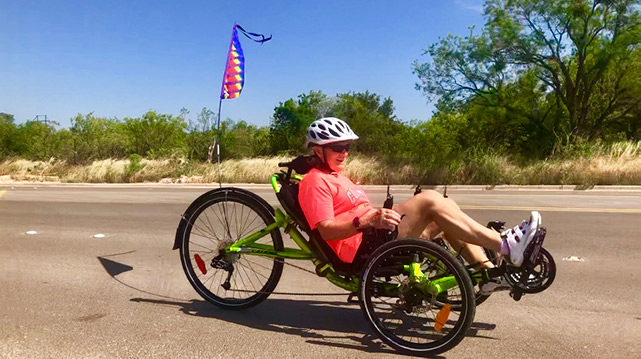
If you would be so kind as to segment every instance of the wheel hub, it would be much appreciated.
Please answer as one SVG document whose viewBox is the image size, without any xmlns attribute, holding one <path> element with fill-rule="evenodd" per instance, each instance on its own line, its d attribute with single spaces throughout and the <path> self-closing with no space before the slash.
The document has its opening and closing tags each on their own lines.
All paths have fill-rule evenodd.
<svg viewBox="0 0 641 359">
<path fill-rule="evenodd" d="M 228 252 L 224 249 L 228 247 L 235 242 L 231 240 L 224 240 L 219 244 L 218 249 L 219 254 L 214 260 L 218 259 L 230 265 L 234 264 L 236 262 L 241 258 L 239 253 Z M 212 266 L 214 265 L 212 262 Z M 218 267 L 221 268 L 223 267 Z"/>
<path fill-rule="evenodd" d="M 420 290 L 416 288 L 411 287 L 408 282 L 403 282 L 401 288 L 398 304 L 405 312 L 409 314 L 418 311 L 423 305 L 424 294 Z"/>
</svg>

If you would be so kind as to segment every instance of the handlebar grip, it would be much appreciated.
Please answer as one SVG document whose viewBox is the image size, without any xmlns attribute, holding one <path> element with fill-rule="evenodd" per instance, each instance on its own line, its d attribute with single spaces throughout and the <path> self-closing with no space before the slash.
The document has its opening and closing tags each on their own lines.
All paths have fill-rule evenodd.
<svg viewBox="0 0 641 359">
<path fill-rule="evenodd" d="M 393 195 L 389 194 L 387 197 L 387 198 L 384 203 L 383 208 L 390 209 L 392 209 L 393 205 Z"/>
<path fill-rule="evenodd" d="M 390 192 L 390 187 L 388 184 L 387 189 L 387 191 L 386 200 L 384 201 L 383 208 L 390 209 L 392 209 L 393 205 L 393 196 Z"/>
</svg>

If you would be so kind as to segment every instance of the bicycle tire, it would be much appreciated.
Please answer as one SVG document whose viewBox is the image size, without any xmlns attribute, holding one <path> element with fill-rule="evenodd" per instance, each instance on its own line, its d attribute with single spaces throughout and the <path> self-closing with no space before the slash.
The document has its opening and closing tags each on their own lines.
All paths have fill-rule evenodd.
<svg viewBox="0 0 641 359">
<path fill-rule="evenodd" d="M 191 285 L 202 298 L 215 305 L 225 309 L 240 310 L 255 306 L 267 298 L 276 287 L 281 276 L 283 268 L 283 259 L 251 255 L 235 254 L 222 255 L 220 249 L 274 222 L 274 209 L 264 200 L 252 192 L 236 188 L 221 188 L 206 193 L 197 198 L 185 212 L 178 228 L 178 235 L 182 240 L 179 250 L 183 269 Z M 268 236 L 261 238 L 258 243 L 273 245 L 276 250 L 284 250 L 280 229 L 275 229 Z M 228 289 L 219 284 L 230 275 L 227 269 L 214 267 L 214 263 L 234 268 L 229 281 L 230 285 Z"/>
<path fill-rule="evenodd" d="M 472 283 L 466 268 L 448 252 L 437 244 L 420 239 L 401 239 L 387 243 L 376 250 L 364 268 L 361 283 L 361 308 L 370 326 L 383 341 L 396 350 L 410 355 L 431 355 L 444 352 L 456 346 L 465 336 L 473 321 L 476 309 Z M 401 269 L 394 273 L 395 268 L 402 268 L 402 263 L 408 255 L 420 259 L 422 271 L 431 279 L 451 274 L 457 281 L 460 294 L 460 310 L 452 309 L 447 317 L 438 319 L 444 305 L 437 304 L 436 295 L 429 295 L 407 285 L 408 277 Z M 386 288 L 400 287 L 398 295 L 384 293 Z M 439 330 L 436 325 L 438 321 L 445 325 Z M 403 325 L 408 321 L 413 322 L 411 328 Z M 388 302 L 382 297 L 389 297 Z"/>
</svg>

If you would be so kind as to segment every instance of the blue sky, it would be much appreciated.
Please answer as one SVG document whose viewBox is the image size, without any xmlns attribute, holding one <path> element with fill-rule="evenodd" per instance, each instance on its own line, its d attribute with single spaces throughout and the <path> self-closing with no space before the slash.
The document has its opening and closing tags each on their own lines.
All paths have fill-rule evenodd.
<svg viewBox="0 0 641 359">
<path fill-rule="evenodd" d="M 248 31 L 274 35 L 272 41 L 258 45 L 241 36 L 241 41 L 245 55 L 245 86 L 240 98 L 223 101 L 222 117 L 267 126 L 276 105 L 311 90 L 319 90 L 329 95 L 351 91 L 358 92 L 370 91 L 393 100 L 398 118 L 404 121 L 429 119 L 433 108 L 422 94 L 413 88 L 418 79 L 412 72 L 411 63 L 415 60 L 428 61 L 421 51 L 448 33 L 465 35 L 471 25 L 482 26 L 482 0 L 364 1 L 133 1 L 110 0 L 60 1 L 0 0 L 0 112 L 13 114 L 18 124 L 43 114 L 67 128 L 75 114 L 93 112 L 97 116 L 122 118 L 140 116 L 150 108 L 162 113 L 178 114 L 183 106 L 191 112 L 188 118 L 194 119 L 204 106 L 217 111 L 223 71 L 234 20 Z"/>
</svg>

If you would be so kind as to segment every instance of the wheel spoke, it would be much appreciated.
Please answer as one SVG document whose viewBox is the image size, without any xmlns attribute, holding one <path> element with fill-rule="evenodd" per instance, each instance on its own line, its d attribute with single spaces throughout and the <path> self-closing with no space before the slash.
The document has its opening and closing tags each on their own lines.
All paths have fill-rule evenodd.
<svg viewBox="0 0 641 359">
<path fill-rule="evenodd" d="M 256 278 L 256 280 L 260 282 L 262 280 L 258 277 L 262 277 L 262 279 L 266 280 L 270 279 L 269 278 L 269 277 L 260 272 L 253 270 L 252 266 L 247 264 L 244 264 L 239 262 L 238 264 L 244 269 L 246 269 L 253 273 Z"/>
<path fill-rule="evenodd" d="M 213 237 L 219 241 L 222 240 L 217 233 L 214 226 L 213 226 L 209 217 L 207 214 L 207 211 L 204 211 L 203 214 L 205 216 L 205 220 L 200 219 L 203 223 L 203 224 L 209 231 L 208 233 L 212 235 Z M 206 224 L 205 222 L 206 219 Z"/>
</svg>

